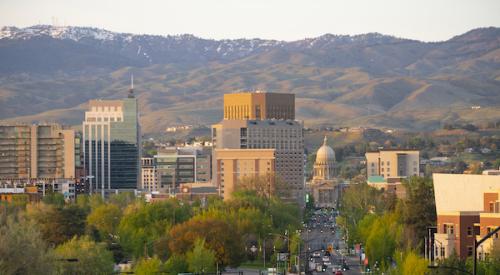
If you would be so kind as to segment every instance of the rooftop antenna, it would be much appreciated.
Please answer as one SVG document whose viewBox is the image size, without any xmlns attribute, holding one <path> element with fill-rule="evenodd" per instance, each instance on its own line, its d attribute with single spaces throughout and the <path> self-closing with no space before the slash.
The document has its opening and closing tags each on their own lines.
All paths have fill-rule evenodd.
<svg viewBox="0 0 500 275">
<path fill-rule="evenodd" d="M 136 97 L 134 95 L 133 88 L 134 90 L 133 74 L 131 74 L 131 83 L 129 91 L 128 98 L 132 98 Z"/>
</svg>

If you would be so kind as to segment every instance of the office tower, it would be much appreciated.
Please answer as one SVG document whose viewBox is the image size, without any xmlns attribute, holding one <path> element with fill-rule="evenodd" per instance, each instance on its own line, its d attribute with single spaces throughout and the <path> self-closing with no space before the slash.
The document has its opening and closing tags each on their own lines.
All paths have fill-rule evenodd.
<svg viewBox="0 0 500 275">
<path fill-rule="evenodd" d="M 0 180 L 10 180 L 13 182 L 24 180 L 29 184 L 29 180 L 35 180 L 75 179 L 75 134 L 73 130 L 67 130 L 56 124 L 48 125 L 0 125 Z"/>
<path fill-rule="evenodd" d="M 210 182 L 211 176 L 211 151 L 207 148 L 192 146 L 188 146 L 184 147 L 177 147 L 163 148 L 159 150 L 158 154 L 154 156 L 159 187 L 173 190 L 175 184 L 176 189 L 181 183 L 195 183 Z"/>
<path fill-rule="evenodd" d="M 375 152 L 366 152 L 367 176 L 369 177 L 376 176 L 380 176 L 386 179 L 389 178 L 404 178 L 412 176 L 420 176 L 419 159 L 419 150 L 399 149 L 383 149 Z"/>
<path fill-rule="evenodd" d="M 215 169 L 214 179 L 217 185 L 215 186 L 220 186 L 220 194 L 226 201 L 232 197 L 232 193 L 238 188 L 238 182 L 245 179 L 249 180 L 256 177 L 264 177 L 267 186 L 264 186 L 264 193 L 268 195 L 273 193 L 275 190 L 274 182 L 275 168 L 275 149 L 216 149 Z"/>
<path fill-rule="evenodd" d="M 120 100 L 91 100 L 89 103 L 89 109 L 85 113 L 85 120 L 83 123 L 83 140 L 84 170 L 89 181 L 91 190 L 100 189 L 103 194 L 105 190 L 124 189 L 136 189 L 140 183 L 140 129 L 138 119 L 138 115 L 137 100 L 134 95 L 133 90 L 133 79 L 128 98 Z"/>
<path fill-rule="evenodd" d="M 295 120 L 295 98 L 294 94 L 275 93 L 271 93 L 256 91 L 258 92 L 248 92 L 228 94 L 224 94 L 224 120 L 257 120 L 274 119 Z"/>
<path fill-rule="evenodd" d="M 285 199 L 293 199 L 300 203 L 303 203 L 304 175 L 304 157 L 303 126 L 301 122 L 290 120 L 222 120 L 221 122 L 212 126 L 212 136 L 213 148 L 216 149 L 214 159 L 218 159 L 217 153 L 219 149 L 275 149 L 275 169 L 277 177 L 284 182 L 289 191 L 290 197 Z M 214 182 L 217 186 L 221 185 L 216 176 L 217 171 L 214 171 Z"/>
</svg>

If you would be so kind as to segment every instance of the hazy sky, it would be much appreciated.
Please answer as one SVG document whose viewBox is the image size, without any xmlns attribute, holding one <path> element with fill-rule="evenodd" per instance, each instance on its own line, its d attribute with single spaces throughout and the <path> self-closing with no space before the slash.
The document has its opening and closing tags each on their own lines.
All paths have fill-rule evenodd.
<svg viewBox="0 0 500 275">
<path fill-rule="evenodd" d="M 500 0 L 334 0 L 157 0 L 114 0 L 0 0 L 0 26 L 16 26 L 23 27 L 38 24 L 51 24 L 99 27 L 114 31 L 142 34 L 181 34 L 188 33 L 205 38 L 260 38 L 286 40 L 294 40 L 322 35 L 326 33 L 341 34 L 356 34 L 374 32 L 428 41 L 445 40 L 474 28 L 490 26 L 500 27 Z"/>
</svg>

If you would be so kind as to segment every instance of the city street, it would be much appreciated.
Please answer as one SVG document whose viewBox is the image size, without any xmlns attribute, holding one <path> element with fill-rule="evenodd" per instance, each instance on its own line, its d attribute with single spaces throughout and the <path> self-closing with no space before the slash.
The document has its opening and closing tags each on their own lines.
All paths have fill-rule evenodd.
<svg viewBox="0 0 500 275">
<path fill-rule="evenodd" d="M 321 214 L 313 216 L 312 220 L 302 232 L 302 236 L 304 243 L 307 257 L 307 261 L 309 265 L 309 270 L 314 270 L 313 274 L 321 275 L 326 274 L 335 274 L 336 270 L 341 270 L 342 274 L 362 274 L 362 267 L 359 263 L 359 256 L 347 256 L 347 251 L 339 229 L 335 226 L 334 217 L 330 214 Z M 325 271 L 323 271 L 323 264 L 327 267 Z M 330 246 L 332 249 L 332 253 L 328 252 Z M 348 269 L 348 270 L 342 271 L 342 269 Z"/>
</svg>

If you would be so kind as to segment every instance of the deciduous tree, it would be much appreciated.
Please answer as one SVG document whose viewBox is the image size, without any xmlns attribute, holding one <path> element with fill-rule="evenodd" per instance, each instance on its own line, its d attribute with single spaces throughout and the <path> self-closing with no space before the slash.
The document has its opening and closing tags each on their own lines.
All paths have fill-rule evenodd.
<svg viewBox="0 0 500 275">
<path fill-rule="evenodd" d="M 96 243 L 86 236 L 79 238 L 75 237 L 55 249 L 55 254 L 58 259 L 58 269 L 60 274 L 108 274 L 112 273 L 114 264 L 112 253 L 106 249 L 105 243 Z M 68 261 L 68 259 L 76 259 L 76 261 Z"/>
<path fill-rule="evenodd" d="M 11 216 L 4 224 L 0 225 L 0 274 L 10 275 L 11 274 L 52 274 L 54 271 L 54 256 L 53 252 L 42 239 L 35 223 L 24 219 L 17 221 Z"/>
<path fill-rule="evenodd" d="M 215 267 L 216 261 L 215 252 L 205 246 L 205 241 L 201 239 L 197 239 L 194 243 L 193 249 L 187 253 L 186 252 L 186 257 L 189 268 L 190 271 L 195 273 L 216 272 L 216 265 Z"/>
</svg>

